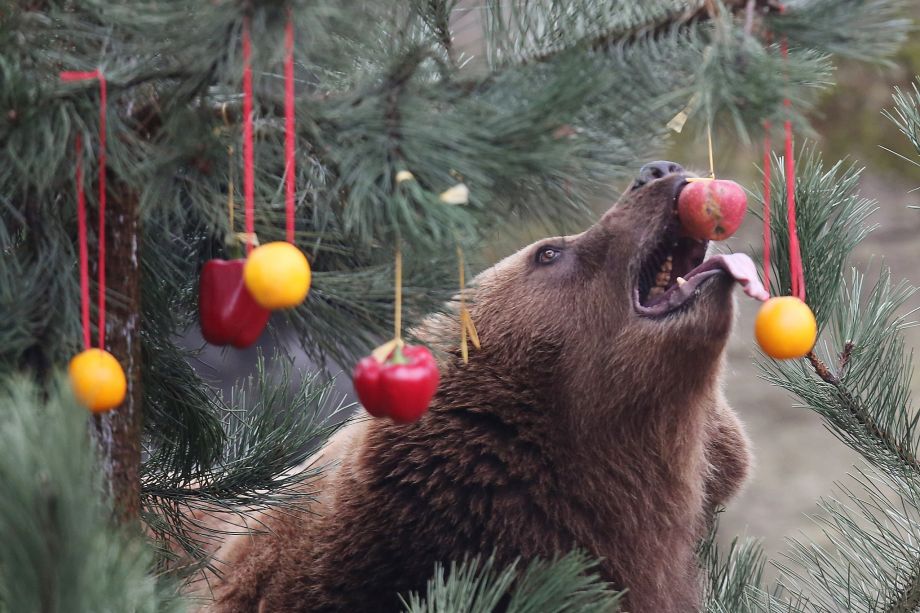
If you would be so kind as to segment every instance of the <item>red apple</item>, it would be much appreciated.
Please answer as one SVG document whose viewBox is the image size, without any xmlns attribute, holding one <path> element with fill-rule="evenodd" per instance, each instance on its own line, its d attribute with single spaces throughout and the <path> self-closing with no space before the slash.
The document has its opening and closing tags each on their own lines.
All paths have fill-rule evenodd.
<svg viewBox="0 0 920 613">
<path fill-rule="evenodd" d="M 681 191 L 678 198 L 678 214 L 684 233 L 689 236 L 701 240 L 723 240 L 733 235 L 741 225 L 747 210 L 747 202 L 745 193 L 742 187 L 733 181 L 727 180 L 699 179 L 688 183 Z"/>
</svg>

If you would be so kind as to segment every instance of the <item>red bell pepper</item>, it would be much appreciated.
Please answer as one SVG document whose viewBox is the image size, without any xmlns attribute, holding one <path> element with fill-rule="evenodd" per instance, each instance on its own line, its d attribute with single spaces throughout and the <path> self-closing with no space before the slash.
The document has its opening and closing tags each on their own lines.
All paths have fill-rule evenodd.
<svg viewBox="0 0 920 613">
<path fill-rule="evenodd" d="M 270 316 L 270 311 L 257 304 L 243 282 L 243 268 L 245 263 L 244 259 L 226 260 L 213 259 L 205 263 L 201 271 L 199 287 L 199 313 L 202 335 L 210 343 L 223 346 L 229 344 L 237 348 L 244 348 L 253 344 L 260 336 Z"/>
<path fill-rule="evenodd" d="M 417 420 L 426 412 L 437 389 L 439 382 L 439 372 L 437 364 L 431 353 L 426 347 L 405 345 L 394 350 L 382 364 L 373 356 L 368 356 L 359 361 L 353 372 L 354 384 L 359 400 L 368 412 L 375 417 L 389 417 L 397 422 L 405 423 Z"/>
</svg>

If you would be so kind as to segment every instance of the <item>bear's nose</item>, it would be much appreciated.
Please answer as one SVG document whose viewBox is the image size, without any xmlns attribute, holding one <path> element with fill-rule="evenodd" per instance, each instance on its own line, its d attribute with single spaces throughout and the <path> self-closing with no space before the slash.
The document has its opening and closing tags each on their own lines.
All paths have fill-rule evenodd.
<svg viewBox="0 0 920 613">
<path fill-rule="evenodd" d="M 651 181 L 664 177 L 671 174 L 680 173 L 684 173 L 684 168 L 675 162 L 667 161 L 656 161 L 645 164 L 641 168 L 639 174 L 634 184 L 633 189 L 640 187 Z"/>
</svg>

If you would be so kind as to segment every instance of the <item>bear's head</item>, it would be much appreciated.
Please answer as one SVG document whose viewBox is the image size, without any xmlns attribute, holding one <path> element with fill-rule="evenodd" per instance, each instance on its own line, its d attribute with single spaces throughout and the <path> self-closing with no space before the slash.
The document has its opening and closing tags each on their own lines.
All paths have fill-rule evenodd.
<svg viewBox="0 0 920 613">
<path fill-rule="evenodd" d="M 740 281 L 747 291 L 760 292 L 753 263 L 745 255 L 715 255 L 706 260 L 708 243 L 681 236 L 676 209 L 677 196 L 689 177 L 681 167 L 670 162 L 655 162 L 644 166 L 638 178 L 596 224 L 578 235 L 543 239 L 513 254 L 478 276 L 474 283 L 472 313 L 484 347 L 471 355 L 471 366 L 479 378 L 483 369 L 492 370 L 520 389 L 528 389 L 546 410 L 563 412 L 576 420 L 611 416 L 611 411 L 641 410 L 651 404 L 690 401 L 694 395 L 707 393 L 716 383 L 722 355 L 733 324 L 733 286 Z"/>
</svg>

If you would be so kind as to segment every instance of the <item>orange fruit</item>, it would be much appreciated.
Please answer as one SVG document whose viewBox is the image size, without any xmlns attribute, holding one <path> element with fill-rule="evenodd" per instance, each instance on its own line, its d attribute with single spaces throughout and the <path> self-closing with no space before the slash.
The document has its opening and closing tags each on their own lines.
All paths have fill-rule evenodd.
<svg viewBox="0 0 920 613">
<path fill-rule="evenodd" d="M 297 247 L 287 242 L 279 241 L 265 244 L 253 250 L 249 255 L 245 264 L 243 274 L 245 285 L 257 303 L 264 308 L 274 310 L 294 307 L 303 302 L 309 290 L 311 281 L 311 269 L 305 256 Z"/>
<path fill-rule="evenodd" d="M 123 402 L 126 392 L 126 378 L 122 367 L 113 355 L 103 349 L 93 348 L 79 353 L 71 359 L 68 369 L 69 376 L 74 395 L 81 404 L 95 413 L 107 412 Z"/>
<path fill-rule="evenodd" d="M 764 353 L 775 359 L 791 359 L 804 357 L 815 345 L 817 333 L 817 326 L 815 318 L 809 306 L 797 297 L 792 296 L 773 297 L 762 305 L 755 322 L 755 336 Z"/>
</svg>

